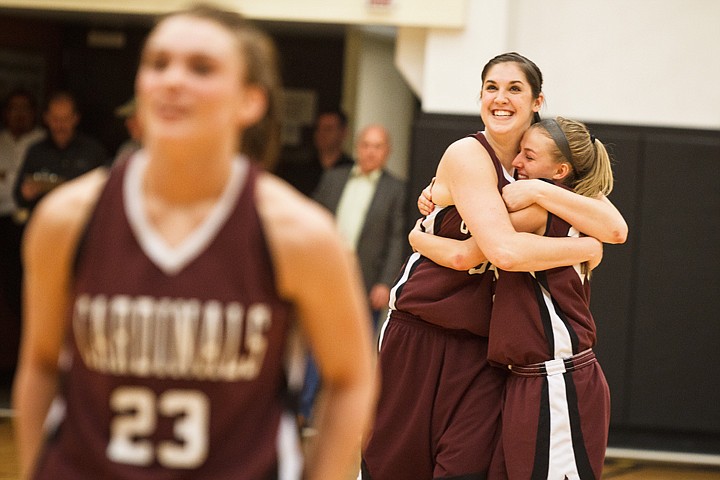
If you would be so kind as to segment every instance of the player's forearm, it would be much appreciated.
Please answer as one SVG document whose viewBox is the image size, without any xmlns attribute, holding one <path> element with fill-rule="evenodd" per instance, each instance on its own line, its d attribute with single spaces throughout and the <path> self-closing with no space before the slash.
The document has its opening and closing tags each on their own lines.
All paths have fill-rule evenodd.
<svg viewBox="0 0 720 480">
<path fill-rule="evenodd" d="M 592 236 L 605 243 L 617 244 L 624 243 L 627 237 L 628 227 L 623 217 L 611 202 L 604 197 L 597 198 L 585 197 L 555 186 L 547 185 L 536 198 L 536 202 L 542 207 L 571 224 L 578 230 L 587 235 Z"/>
<path fill-rule="evenodd" d="M 21 479 L 29 478 L 39 454 L 44 437 L 44 423 L 57 388 L 57 377 L 55 373 L 44 370 L 36 366 L 20 364 L 13 388 L 14 425 L 15 441 L 18 455 Z"/>
<path fill-rule="evenodd" d="M 552 238 L 523 233 L 519 233 L 513 236 L 498 242 L 488 255 L 490 261 L 500 269 L 510 271 L 541 271 L 556 267 L 574 265 L 587 261 L 591 262 L 602 254 L 602 246 L 599 241 L 592 237 L 572 238 Z"/>
<path fill-rule="evenodd" d="M 350 478 L 350 474 L 359 470 L 359 459 L 363 438 L 368 430 L 373 409 L 375 394 L 374 384 L 364 379 L 352 385 L 340 386 L 324 383 L 322 393 L 317 406 L 316 417 L 317 434 L 311 439 L 307 449 L 307 458 L 305 476 L 306 480 L 316 480 Z"/>
<path fill-rule="evenodd" d="M 411 243 L 416 251 L 439 265 L 456 270 L 467 270 L 476 266 L 486 260 L 482 252 L 477 246 L 472 239 L 462 241 L 421 232 L 413 231 L 411 234 Z"/>
</svg>

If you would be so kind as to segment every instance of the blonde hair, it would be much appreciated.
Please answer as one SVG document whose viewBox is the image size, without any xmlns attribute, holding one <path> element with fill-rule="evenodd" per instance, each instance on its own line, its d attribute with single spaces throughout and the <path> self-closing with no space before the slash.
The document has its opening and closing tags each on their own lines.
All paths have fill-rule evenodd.
<svg viewBox="0 0 720 480">
<path fill-rule="evenodd" d="M 541 128 L 546 136 L 553 140 L 555 148 L 551 153 L 558 163 L 565 161 L 571 165 L 571 172 L 563 179 L 563 183 L 572 189 L 576 193 L 584 196 L 595 197 L 601 194 L 607 195 L 613 190 L 613 175 L 610 157 L 604 145 L 590 133 L 586 125 L 580 122 L 563 118 L 558 116 L 554 119 L 545 119 L 531 126 L 530 128 Z M 557 139 L 551 132 L 552 128 L 549 122 L 555 122 L 559 127 L 564 138 Z M 560 147 L 563 142 L 567 143 L 564 149 L 568 150 L 571 158 L 567 158 Z"/>
<path fill-rule="evenodd" d="M 551 153 L 557 163 L 568 162 L 571 167 L 569 174 L 562 180 L 563 184 L 571 188 L 577 194 L 589 197 L 595 197 L 601 194 L 608 195 L 613 189 L 613 175 L 610 158 L 604 145 L 592 135 L 584 123 L 559 117 L 552 119 L 544 119 L 532 125 L 529 129 L 538 128 L 549 138 L 553 140 L 554 149 Z M 591 273 L 588 262 L 583 262 L 581 266 L 582 273 L 590 277 Z"/>
<path fill-rule="evenodd" d="M 247 128 L 243 133 L 239 148 L 240 152 L 261 165 L 267 170 L 271 170 L 277 160 L 280 150 L 281 120 L 281 83 L 278 66 L 278 54 L 271 38 L 238 13 L 222 9 L 209 4 L 200 3 L 185 9 L 159 17 L 157 24 L 168 18 L 178 16 L 187 16 L 212 21 L 229 31 L 236 39 L 240 57 L 245 67 L 245 76 L 243 80 L 246 84 L 258 87 L 264 91 L 267 98 L 267 108 L 263 117 L 255 124 Z"/>
</svg>

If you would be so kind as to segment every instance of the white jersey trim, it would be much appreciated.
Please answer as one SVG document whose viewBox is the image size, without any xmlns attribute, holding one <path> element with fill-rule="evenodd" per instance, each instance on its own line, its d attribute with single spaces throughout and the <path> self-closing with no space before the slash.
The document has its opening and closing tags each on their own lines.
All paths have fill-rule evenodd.
<svg viewBox="0 0 720 480">
<path fill-rule="evenodd" d="M 149 161 L 144 151 L 140 151 L 133 158 L 128 167 L 123 186 L 123 201 L 130 226 L 141 248 L 148 258 L 167 275 L 175 275 L 201 254 L 216 236 L 227 220 L 245 183 L 249 166 L 247 159 L 239 156 L 233 161 L 230 178 L 220 198 L 204 221 L 177 246 L 170 246 L 154 228 L 147 218 L 142 187 L 142 180 Z"/>
</svg>

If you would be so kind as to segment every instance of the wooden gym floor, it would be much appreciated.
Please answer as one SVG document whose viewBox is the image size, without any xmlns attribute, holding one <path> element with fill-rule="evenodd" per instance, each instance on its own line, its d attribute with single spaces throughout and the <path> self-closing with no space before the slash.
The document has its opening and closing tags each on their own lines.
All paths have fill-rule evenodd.
<svg viewBox="0 0 720 480">
<path fill-rule="evenodd" d="M 613 457 L 607 459 L 602 479 L 625 480 L 720 480 L 720 466 L 696 465 L 685 463 L 675 463 L 658 461 L 640 460 L 625 458 Z M 13 440 L 13 429 L 9 409 L 3 407 L 9 406 L 9 393 L 6 385 L 0 388 L 0 480 L 19 480 L 18 469 L 15 447 Z"/>
</svg>

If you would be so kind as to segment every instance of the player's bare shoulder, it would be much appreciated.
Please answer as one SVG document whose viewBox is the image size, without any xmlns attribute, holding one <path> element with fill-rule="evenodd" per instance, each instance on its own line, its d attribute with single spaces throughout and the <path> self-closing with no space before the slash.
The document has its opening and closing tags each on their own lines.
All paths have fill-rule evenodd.
<svg viewBox="0 0 720 480">
<path fill-rule="evenodd" d="M 257 206 L 266 232 L 270 237 L 271 242 L 281 242 L 289 248 L 304 249 L 322 241 L 329 235 L 333 237 L 336 233 L 331 213 L 315 202 L 300 193 L 282 180 L 268 173 L 263 173 L 258 177 L 257 188 Z"/>
<path fill-rule="evenodd" d="M 280 179 L 270 174 L 264 173 L 258 177 L 256 192 L 257 207 L 273 260 L 279 292 L 288 299 L 298 298 L 313 285 L 338 273 L 328 275 L 328 270 L 336 269 L 347 262 L 348 251 L 343 245 L 330 212 L 315 202 L 306 197 Z"/>
<path fill-rule="evenodd" d="M 92 210 L 107 179 L 107 168 L 98 168 L 60 186 L 43 198 L 35 209 L 28 226 L 26 236 L 29 250 L 34 247 L 41 248 L 50 245 L 55 250 L 73 246 L 85 225 Z"/>
<path fill-rule="evenodd" d="M 452 192 L 453 187 L 451 185 L 477 178 L 478 174 L 482 175 L 482 171 L 492 172 L 492 161 L 487 151 L 474 137 L 463 137 L 449 145 L 443 155 L 438 165 L 435 182 L 432 191 L 433 201 L 440 205 L 450 205 L 455 203 Z"/>
<path fill-rule="evenodd" d="M 442 158 L 451 161 L 461 161 L 479 157 L 480 156 L 489 160 L 490 157 L 486 150 L 478 140 L 470 136 L 466 136 L 457 140 L 448 146 Z"/>
</svg>

